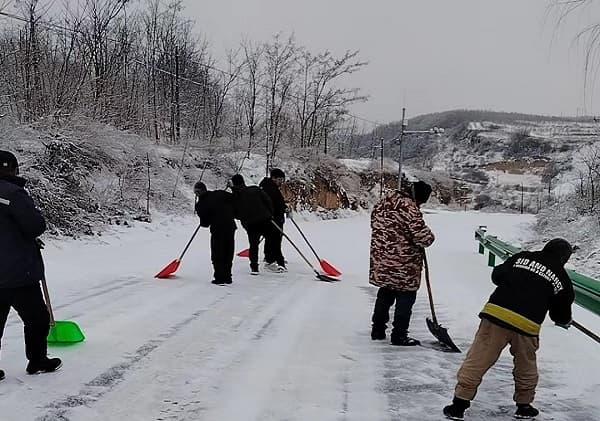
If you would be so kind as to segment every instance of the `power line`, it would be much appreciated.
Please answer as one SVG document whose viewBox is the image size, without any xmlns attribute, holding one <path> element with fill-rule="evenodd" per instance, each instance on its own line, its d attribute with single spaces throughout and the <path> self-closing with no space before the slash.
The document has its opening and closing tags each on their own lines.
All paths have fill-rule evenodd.
<svg viewBox="0 0 600 421">
<path fill-rule="evenodd" d="M 137 58 L 132 58 L 132 61 L 148 68 L 191 83 L 198 86 L 205 86 L 205 83 L 181 76 L 160 68 L 148 64 Z M 38 19 L 35 23 L 46 28 L 56 32 L 60 30 L 83 36 L 86 35 L 80 30 L 66 27 Z M 238 78 L 245 82 L 252 82 L 248 79 L 240 76 L 212 65 L 196 61 L 189 59 L 190 62 L 233 78 Z M 382 124 L 381 123 L 347 112 L 343 115 L 374 125 L 376 127 Z M 0 15 L 26 23 L 31 21 L 23 16 L 0 11 Z M 124 45 L 124 42 L 108 37 L 105 38 L 115 44 Z M 290 98 L 298 100 L 303 100 L 303 98 L 292 94 L 287 94 Z M 271 89 L 269 85 L 259 83 L 256 85 L 266 89 Z M 163 54 L 171 54 L 164 50 L 158 50 Z"/>
</svg>

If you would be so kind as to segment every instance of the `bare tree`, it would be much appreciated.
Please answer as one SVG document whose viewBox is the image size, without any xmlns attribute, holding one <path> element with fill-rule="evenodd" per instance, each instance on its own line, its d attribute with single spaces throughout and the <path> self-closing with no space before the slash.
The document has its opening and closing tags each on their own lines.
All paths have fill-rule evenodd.
<svg viewBox="0 0 600 421">
<path fill-rule="evenodd" d="M 244 110 L 246 123 L 248 131 L 248 140 L 247 157 L 249 158 L 251 149 L 252 149 L 256 132 L 257 118 L 257 110 L 259 94 L 259 89 L 262 82 L 261 65 L 261 61 L 263 57 L 264 45 L 254 45 L 251 41 L 243 40 L 242 44 L 245 60 L 243 68 L 243 77 L 245 81 L 245 87 L 243 95 L 244 99 Z"/>
</svg>

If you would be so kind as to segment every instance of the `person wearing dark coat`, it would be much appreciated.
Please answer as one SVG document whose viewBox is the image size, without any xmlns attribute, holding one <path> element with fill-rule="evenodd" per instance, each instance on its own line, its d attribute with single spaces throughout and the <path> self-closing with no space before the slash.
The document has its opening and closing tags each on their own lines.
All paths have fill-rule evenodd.
<svg viewBox="0 0 600 421">
<path fill-rule="evenodd" d="M 234 208 L 233 195 L 227 191 L 221 190 L 208 191 L 205 184 L 199 181 L 194 185 L 194 191 L 197 197 L 195 209 L 200 219 L 200 226 L 210 228 L 211 238 L 211 258 L 214 270 L 214 279 L 212 283 L 217 285 L 232 284 L 232 276 L 231 272 L 234 255 L 234 235 L 237 228 L 234 219 Z"/>
<path fill-rule="evenodd" d="M 280 168 L 273 168 L 270 173 L 270 177 L 266 177 L 258 184 L 267 194 L 271 200 L 273 207 L 273 220 L 282 231 L 273 226 L 268 234 L 270 238 L 265 243 L 265 261 L 269 268 L 273 270 L 278 270 L 278 268 L 285 268 L 285 260 L 282 253 L 282 248 L 283 228 L 287 207 L 285 200 L 280 190 L 280 188 L 285 181 L 285 174 Z"/>
<path fill-rule="evenodd" d="M 572 321 L 571 307 L 574 300 L 574 292 L 572 282 L 564 267 L 571 255 L 573 250 L 569 242 L 560 238 L 551 239 L 540 251 L 523 251 L 514 255 L 493 270 L 491 280 L 497 286 L 479 315 L 481 322 L 472 344 L 462 365 L 457 374 L 458 379 L 452 404 L 445 407 L 442 412 L 450 419 L 463 419 L 465 410 L 469 407 L 486 372 L 495 364 L 504 348 L 509 344 L 514 363 L 513 375 L 515 384 L 514 400 L 517 406 L 515 417 L 520 418 L 532 418 L 538 415 L 539 411 L 531 405 L 534 399 L 538 378 L 536 355 L 539 345 L 539 335 L 542 324 L 547 314 L 559 326 L 568 328 Z"/>
<path fill-rule="evenodd" d="M 256 275 L 259 273 L 258 263 L 259 245 L 262 236 L 265 240 L 265 248 L 270 249 L 272 238 L 272 231 L 273 205 L 269 197 L 261 187 L 257 186 L 246 186 L 243 176 L 238 173 L 231 178 L 231 187 L 233 194 L 236 219 L 240 220 L 242 225 L 248 233 L 251 274 Z"/>
<path fill-rule="evenodd" d="M 26 180 L 18 176 L 19 172 L 18 161 L 12 153 L 0 150 L 0 340 L 1 340 L 10 309 L 14 308 L 24 324 L 25 352 L 29 362 L 25 370 L 30 374 L 53 372 L 63 364 L 59 358 L 47 358 L 47 336 L 49 332 L 50 322 L 49 314 L 40 289 L 40 281 L 44 275 L 44 266 L 40 250 L 43 244 L 38 238 L 46 229 L 46 221 L 25 189 Z M 4 372 L 0 369 L 0 379 L 4 377 Z"/>
</svg>

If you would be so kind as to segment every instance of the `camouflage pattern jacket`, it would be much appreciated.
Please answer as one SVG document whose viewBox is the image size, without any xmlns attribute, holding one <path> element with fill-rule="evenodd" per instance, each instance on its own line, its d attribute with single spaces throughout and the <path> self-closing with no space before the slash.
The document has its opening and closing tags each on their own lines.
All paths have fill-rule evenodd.
<svg viewBox="0 0 600 421">
<path fill-rule="evenodd" d="M 409 191 L 394 190 L 386 194 L 375 206 L 371 215 L 371 226 L 372 234 L 371 238 L 369 283 L 373 285 L 401 291 L 417 291 L 420 286 L 423 261 L 422 249 L 431 245 L 434 241 L 434 236 L 430 228 L 426 225 L 421 212 Z"/>
</svg>

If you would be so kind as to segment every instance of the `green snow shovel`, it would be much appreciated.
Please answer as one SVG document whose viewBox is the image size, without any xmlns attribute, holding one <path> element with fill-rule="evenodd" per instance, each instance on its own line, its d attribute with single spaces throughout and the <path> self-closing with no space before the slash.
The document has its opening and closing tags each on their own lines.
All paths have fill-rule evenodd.
<svg viewBox="0 0 600 421">
<path fill-rule="evenodd" d="M 85 337 L 79 326 L 75 322 L 69 321 L 56 321 L 54 318 L 47 286 L 46 281 L 44 276 L 41 281 L 45 299 L 50 318 L 50 330 L 47 339 L 47 343 L 51 345 L 63 345 L 77 343 L 84 341 Z"/>
<path fill-rule="evenodd" d="M 41 282 L 44 296 L 50 319 L 50 330 L 47 339 L 47 343 L 51 345 L 65 345 L 82 342 L 86 339 L 82 331 L 76 323 L 71 321 L 56 321 L 54 318 L 49 294 L 45 277 L 45 269 L 42 265 L 42 277 Z M 36 242 L 38 246 L 39 257 L 43 266 L 43 258 L 40 250 L 44 247 L 44 243 L 39 238 Z"/>
</svg>

